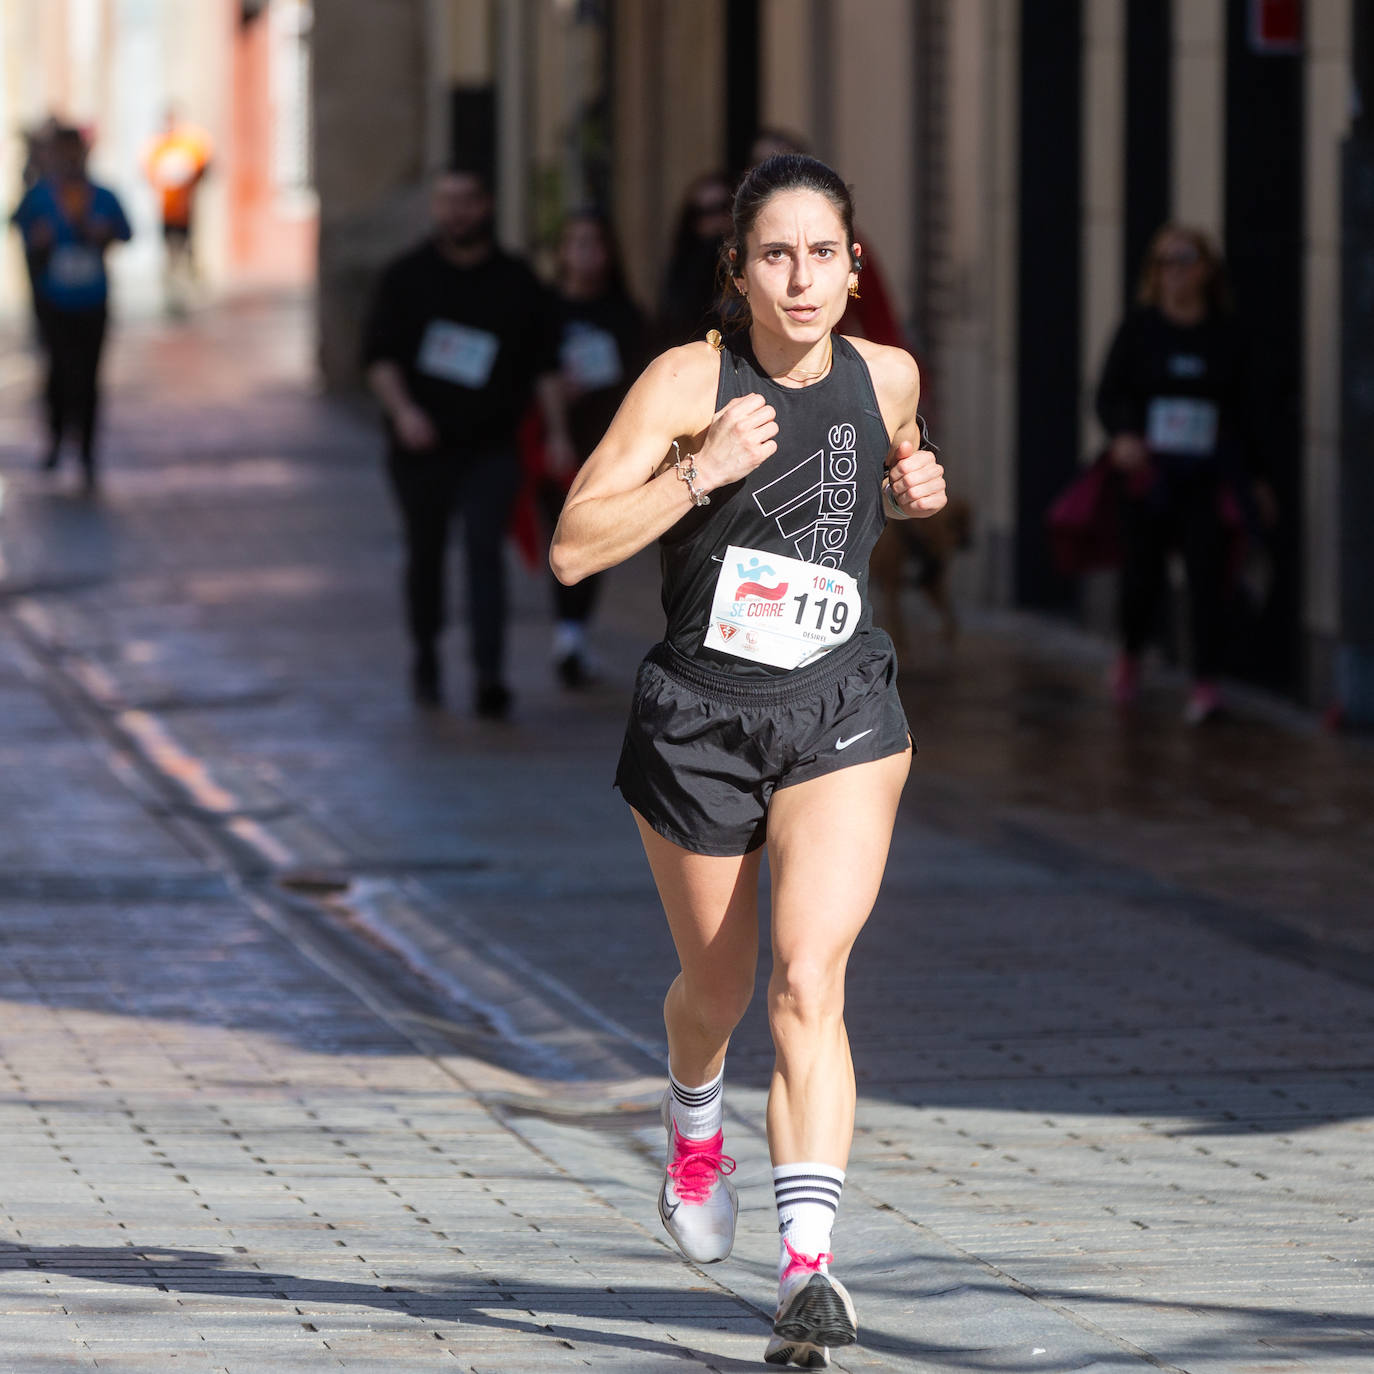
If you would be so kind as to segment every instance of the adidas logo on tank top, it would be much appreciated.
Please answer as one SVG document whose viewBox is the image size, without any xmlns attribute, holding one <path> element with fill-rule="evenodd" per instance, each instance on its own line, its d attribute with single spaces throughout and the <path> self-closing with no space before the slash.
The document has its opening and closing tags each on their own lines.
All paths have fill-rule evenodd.
<svg viewBox="0 0 1374 1374">
<path fill-rule="evenodd" d="M 871 628 L 866 564 L 884 524 L 880 490 L 889 442 L 867 367 L 853 346 L 835 334 L 831 373 L 807 388 L 783 387 L 761 372 L 745 335 L 728 340 L 721 354 L 716 410 L 735 397 L 761 393 L 776 410 L 778 452 L 740 482 L 713 492 L 711 505 L 690 510 L 660 541 L 668 642 L 681 653 L 734 676 L 767 676 L 796 667 Z"/>
</svg>

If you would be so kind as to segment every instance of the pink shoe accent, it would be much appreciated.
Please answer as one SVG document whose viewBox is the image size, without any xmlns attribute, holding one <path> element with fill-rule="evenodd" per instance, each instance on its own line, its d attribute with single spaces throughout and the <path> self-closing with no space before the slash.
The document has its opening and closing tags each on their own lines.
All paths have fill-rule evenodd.
<svg viewBox="0 0 1374 1374">
<path fill-rule="evenodd" d="M 1217 713 L 1222 704 L 1221 692 L 1214 682 L 1200 679 L 1194 684 L 1185 709 L 1185 721 L 1191 725 L 1201 724 Z"/>
<path fill-rule="evenodd" d="M 1139 694 L 1140 667 L 1138 659 L 1134 656 L 1122 653 L 1115 659 L 1109 675 L 1110 687 L 1114 703 L 1119 707 L 1128 707 L 1134 704 Z"/>
<path fill-rule="evenodd" d="M 1220 689 L 1213 683 L 1209 681 L 1199 681 L 1193 686 L 1192 696 L 1194 700 L 1204 705 L 1214 706 L 1220 703 Z"/>
<path fill-rule="evenodd" d="M 834 1253 L 822 1252 L 813 1257 L 809 1257 L 795 1250 L 784 1236 L 783 1243 L 789 1256 L 789 1263 L 781 1277 L 781 1282 L 785 1283 L 795 1273 L 805 1271 L 819 1273 L 823 1266 L 827 1266 L 834 1261 Z"/>
<path fill-rule="evenodd" d="M 734 1159 L 723 1154 L 723 1130 L 707 1140 L 699 1141 L 684 1137 L 674 1126 L 674 1157 L 667 1167 L 667 1173 L 672 1180 L 675 1193 L 682 1202 L 689 1204 L 701 1204 L 707 1201 L 717 1175 L 733 1174 L 737 1166 Z"/>
</svg>

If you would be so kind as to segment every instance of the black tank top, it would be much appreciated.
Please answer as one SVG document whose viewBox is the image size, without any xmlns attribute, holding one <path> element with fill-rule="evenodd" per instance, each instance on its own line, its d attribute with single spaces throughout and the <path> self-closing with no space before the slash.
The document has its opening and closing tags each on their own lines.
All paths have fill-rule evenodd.
<svg viewBox="0 0 1374 1374">
<path fill-rule="evenodd" d="M 716 411 L 733 398 L 758 392 L 776 409 L 778 451 L 745 478 L 711 492 L 711 505 L 693 508 L 661 537 L 662 597 L 667 620 L 666 640 L 679 652 L 711 669 L 742 678 L 774 678 L 791 670 L 736 657 L 704 645 L 716 582 L 727 546 L 734 545 L 836 569 L 854 579 L 863 605 L 852 643 L 872 629 L 868 591 L 868 560 L 885 523 L 880 490 L 890 443 L 868 368 L 851 344 L 835 333 L 831 373 L 806 388 L 781 387 L 758 366 L 745 333 L 727 339 L 721 355 Z"/>
</svg>

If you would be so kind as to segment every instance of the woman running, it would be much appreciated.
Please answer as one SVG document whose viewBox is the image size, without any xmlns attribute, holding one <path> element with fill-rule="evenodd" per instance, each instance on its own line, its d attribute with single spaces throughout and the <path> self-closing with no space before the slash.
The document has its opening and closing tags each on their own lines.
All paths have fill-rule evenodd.
<svg viewBox="0 0 1374 1374">
<path fill-rule="evenodd" d="M 769 1016 L 776 1057 L 766 1116 L 780 1229 L 779 1300 L 767 1361 L 823 1369 L 829 1347 L 856 1341 L 854 1306 L 831 1272 L 831 1233 L 852 1138 L 856 1087 L 843 1016 L 845 963 L 879 888 L 911 749 L 889 637 L 873 626 L 867 594 L 867 559 L 887 517 L 931 516 L 946 503 L 942 468 L 919 447 L 917 367 L 907 352 L 831 334 L 860 278 L 850 195 L 836 173 L 809 156 L 774 156 L 749 171 L 736 193 L 725 259 L 740 329 L 662 353 L 635 383 L 602 441 L 574 481 L 554 538 L 550 561 L 559 579 L 572 584 L 659 541 L 667 631 L 641 664 L 616 782 L 632 808 L 682 965 L 664 1000 L 671 1080 L 662 1105 L 669 1150 L 658 1210 L 681 1251 L 696 1262 L 723 1260 L 731 1250 L 738 1206 L 723 1145 L 723 1065 L 729 1037 L 752 999 L 757 949 L 757 879 L 766 844 L 772 884 Z"/>
</svg>

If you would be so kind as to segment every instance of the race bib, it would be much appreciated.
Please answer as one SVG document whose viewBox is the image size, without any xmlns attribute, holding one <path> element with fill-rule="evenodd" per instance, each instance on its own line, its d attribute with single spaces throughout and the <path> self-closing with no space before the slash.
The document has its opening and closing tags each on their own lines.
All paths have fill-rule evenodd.
<svg viewBox="0 0 1374 1374">
<path fill-rule="evenodd" d="M 85 287 L 99 281 L 102 274 L 102 264 L 99 252 L 89 246 L 68 244 L 55 247 L 49 260 L 48 273 L 53 284 L 67 288 Z"/>
<path fill-rule="evenodd" d="M 427 327 L 421 342 L 416 361 L 417 370 L 426 375 L 472 389 L 478 389 L 486 385 L 490 378 L 500 345 L 498 337 L 490 332 L 443 320 L 433 320 Z"/>
<path fill-rule="evenodd" d="M 586 325 L 573 324 L 566 330 L 560 350 L 560 366 L 570 381 L 586 392 L 614 386 L 623 377 L 623 367 L 618 346 L 614 337 L 610 332 Z"/>
<path fill-rule="evenodd" d="M 855 578 L 834 568 L 733 545 L 726 548 L 713 596 L 710 621 L 703 645 L 738 658 L 787 669 L 796 668 L 827 653 L 850 638 L 858 626 L 862 605 Z"/>
<path fill-rule="evenodd" d="M 1148 406 L 1146 442 L 1156 453 L 1198 456 L 1211 456 L 1215 448 L 1218 425 L 1218 406 L 1213 402 L 1194 398 L 1157 397 Z"/>
</svg>

